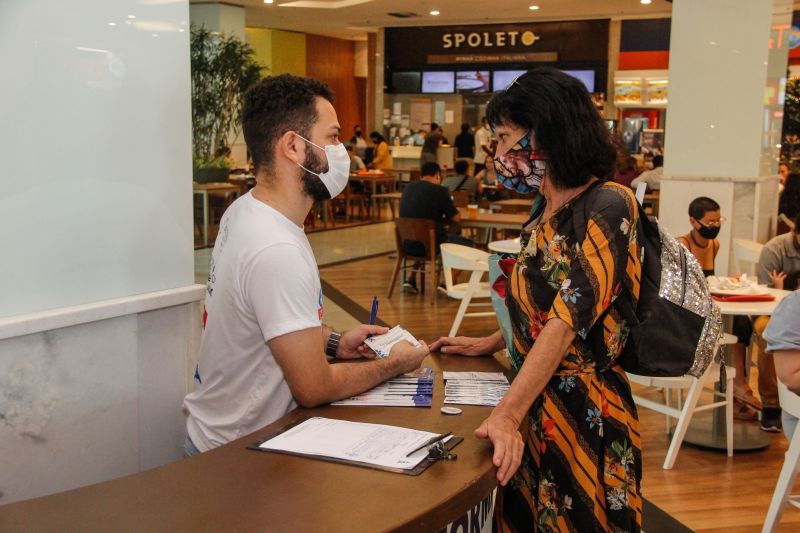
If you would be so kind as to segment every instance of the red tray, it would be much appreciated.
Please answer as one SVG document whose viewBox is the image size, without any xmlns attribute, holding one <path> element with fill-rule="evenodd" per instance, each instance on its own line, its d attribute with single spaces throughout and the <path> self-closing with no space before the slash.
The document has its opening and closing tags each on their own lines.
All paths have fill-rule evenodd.
<svg viewBox="0 0 800 533">
<path fill-rule="evenodd" d="M 740 295 L 722 296 L 712 295 L 712 297 L 715 301 L 724 302 L 759 302 L 774 301 L 775 297 L 772 295 Z"/>
</svg>

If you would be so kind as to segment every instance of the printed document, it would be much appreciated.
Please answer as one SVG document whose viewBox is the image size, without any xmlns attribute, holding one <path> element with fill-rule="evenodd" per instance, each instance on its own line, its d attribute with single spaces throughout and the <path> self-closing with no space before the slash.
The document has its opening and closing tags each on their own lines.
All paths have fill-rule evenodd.
<svg viewBox="0 0 800 533">
<path fill-rule="evenodd" d="M 281 451 L 306 455 L 360 462 L 367 464 L 398 469 L 411 470 L 427 457 L 428 452 L 425 448 L 405 457 L 410 452 L 438 434 L 393 426 L 355 422 L 317 417 L 313 417 L 260 444 L 260 448 L 267 450 Z"/>
<path fill-rule="evenodd" d="M 389 356 L 392 347 L 398 342 L 402 340 L 406 340 L 415 347 L 420 347 L 419 341 L 413 337 L 410 333 L 399 325 L 397 325 L 389 330 L 386 334 L 373 336 L 366 339 L 364 343 L 373 350 L 380 359 Z"/>
</svg>

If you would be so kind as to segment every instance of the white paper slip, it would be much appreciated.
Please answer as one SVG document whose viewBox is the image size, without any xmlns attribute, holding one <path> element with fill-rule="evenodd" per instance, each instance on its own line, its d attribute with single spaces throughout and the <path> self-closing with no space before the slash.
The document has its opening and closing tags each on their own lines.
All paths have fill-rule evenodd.
<svg viewBox="0 0 800 533">
<path fill-rule="evenodd" d="M 373 465 L 406 470 L 410 470 L 417 466 L 427 455 L 428 451 L 424 448 L 406 458 L 408 453 L 420 446 L 437 434 L 394 426 L 363 423 L 317 417 L 313 417 L 282 433 L 260 444 L 262 449 L 352 461 Z"/>
<path fill-rule="evenodd" d="M 501 372 L 459 372 L 445 371 L 443 374 L 444 381 L 466 381 L 489 382 L 495 382 L 508 383 L 506 376 Z"/>
<path fill-rule="evenodd" d="M 413 337 L 410 333 L 399 325 L 397 325 L 389 330 L 386 334 L 373 336 L 365 340 L 365 344 L 373 350 L 380 359 L 388 356 L 393 346 L 402 340 L 406 340 L 414 346 L 419 348 L 420 344 L 419 341 Z"/>
</svg>

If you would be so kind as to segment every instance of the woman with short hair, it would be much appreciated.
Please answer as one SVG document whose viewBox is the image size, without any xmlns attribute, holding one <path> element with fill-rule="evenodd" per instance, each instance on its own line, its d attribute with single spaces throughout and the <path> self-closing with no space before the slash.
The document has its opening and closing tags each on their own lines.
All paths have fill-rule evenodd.
<svg viewBox="0 0 800 533">
<path fill-rule="evenodd" d="M 639 531 L 641 527 L 641 456 L 638 418 L 626 374 L 617 361 L 631 330 L 611 302 L 622 296 L 635 306 L 639 296 L 640 258 L 638 206 L 630 188 L 607 180 L 614 172 L 616 152 L 609 133 L 582 82 L 553 68 L 537 68 L 526 73 L 490 101 L 486 113 L 499 141 L 494 166 L 504 186 L 535 195 L 533 211 L 521 234 L 522 249 L 517 257 L 500 261 L 507 278 L 501 283 L 514 337 L 507 344 L 500 331 L 486 338 L 441 338 L 430 349 L 461 355 L 481 355 L 507 348 L 516 376 L 507 394 L 474 434 L 492 441 L 498 480 L 504 486 L 497 515 L 499 531 Z"/>
</svg>

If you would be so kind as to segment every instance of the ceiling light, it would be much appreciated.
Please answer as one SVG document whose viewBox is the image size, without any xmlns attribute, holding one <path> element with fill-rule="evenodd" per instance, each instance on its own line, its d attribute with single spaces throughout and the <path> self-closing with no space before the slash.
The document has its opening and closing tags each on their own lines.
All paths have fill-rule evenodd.
<svg viewBox="0 0 800 533">
<path fill-rule="evenodd" d="M 533 5 L 529 6 L 529 9 L 535 11 L 535 10 L 539 10 L 539 6 L 537 5 Z"/>
<path fill-rule="evenodd" d="M 652 3 L 652 0 L 640 0 L 640 3 L 644 5 L 648 5 Z"/>
<path fill-rule="evenodd" d="M 134 15 L 130 14 L 126 17 L 129 19 L 134 19 L 137 17 Z"/>
<path fill-rule="evenodd" d="M 441 13 L 437 10 L 432 10 L 430 13 L 430 15 L 436 16 L 440 14 Z"/>
<path fill-rule="evenodd" d="M 264 3 L 267 4 L 271 4 L 275 1 L 273 0 L 264 0 Z"/>
<path fill-rule="evenodd" d="M 117 24 L 116 22 L 108 22 L 108 25 L 113 27 L 114 26 L 118 25 Z"/>
</svg>

